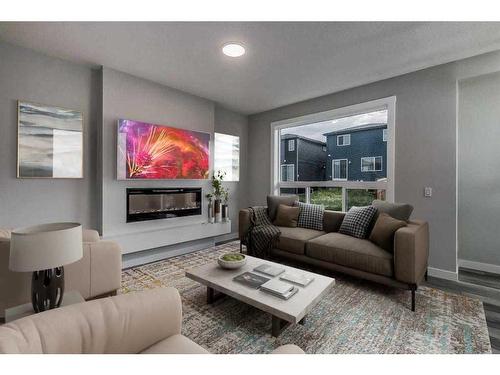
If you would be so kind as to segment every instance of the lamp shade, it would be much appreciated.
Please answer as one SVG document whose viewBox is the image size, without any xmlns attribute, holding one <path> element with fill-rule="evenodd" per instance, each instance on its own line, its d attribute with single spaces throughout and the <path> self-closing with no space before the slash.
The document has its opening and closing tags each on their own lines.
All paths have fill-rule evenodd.
<svg viewBox="0 0 500 375">
<path fill-rule="evenodd" d="M 83 254 L 82 235 L 82 226 L 78 223 L 50 223 L 21 229 L 12 231 L 11 235 L 9 268 L 14 271 L 22 272 L 39 271 L 63 266 L 74 262 L 82 258 Z"/>
</svg>

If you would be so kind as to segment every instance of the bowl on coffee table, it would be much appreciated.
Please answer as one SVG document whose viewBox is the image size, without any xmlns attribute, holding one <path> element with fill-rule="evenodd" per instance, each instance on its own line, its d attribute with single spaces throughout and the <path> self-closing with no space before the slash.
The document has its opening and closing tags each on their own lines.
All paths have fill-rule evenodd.
<svg viewBox="0 0 500 375">
<path fill-rule="evenodd" d="M 218 259 L 218 263 L 222 268 L 227 269 L 237 269 L 241 267 L 245 264 L 246 264 L 246 259 L 245 255 L 238 253 L 228 253 L 221 255 Z"/>
</svg>

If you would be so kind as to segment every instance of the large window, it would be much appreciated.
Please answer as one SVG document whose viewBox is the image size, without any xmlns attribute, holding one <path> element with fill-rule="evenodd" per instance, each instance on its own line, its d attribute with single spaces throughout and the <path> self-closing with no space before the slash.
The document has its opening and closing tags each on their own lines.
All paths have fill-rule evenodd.
<svg viewBox="0 0 500 375">
<path fill-rule="evenodd" d="M 377 156 L 375 157 L 365 157 L 361 158 L 361 171 L 364 172 L 381 171 L 383 170 L 383 166 L 382 162 L 383 160 L 382 156 Z"/>
<path fill-rule="evenodd" d="M 333 165 L 332 167 L 333 173 L 333 179 L 336 180 L 347 180 L 348 174 L 348 159 L 335 159 L 332 161 Z"/>
<path fill-rule="evenodd" d="M 214 148 L 214 170 L 225 172 L 226 174 L 224 178 L 225 181 L 239 181 L 239 157 L 240 152 L 239 137 L 220 133 L 215 133 Z"/>
<path fill-rule="evenodd" d="M 303 201 L 322 204 L 327 208 L 335 210 L 347 210 L 351 207 L 370 204 L 373 199 L 386 199 L 392 201 L 394 194 L 393 186 L 394 174 L 394 143 L 395 96 L 324 112 L 276 122 L 271 124 L 272 150 L 272 173 L 271 194 L 290 194 L 297 192 Z M 295 150 L 293 160 L 285 160 L 284 151 Z M 300 147 L 291 144 L 291 138 L 300 139 Z M 301 179 L 295 177 L 299 170 Z"/>
</svg>

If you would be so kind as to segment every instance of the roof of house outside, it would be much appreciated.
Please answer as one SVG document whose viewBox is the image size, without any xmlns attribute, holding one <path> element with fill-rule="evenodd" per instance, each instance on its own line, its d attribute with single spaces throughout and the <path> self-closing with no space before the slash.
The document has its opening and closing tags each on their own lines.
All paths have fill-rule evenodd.
<svg viewBox="0 0 500 375">
<path fill-rule="evenodd" d="M 382 128 L 387 128 L 387 123 L 368 123 L 370 124 L 365 124 L 352 127 L 350 127 L 338 130 L 322 134 L 325 135 L 323 136 L 342 134 L 346 134 L 354 132 L 358 132 L 368 130 Z"/>
<path fill-rule="evenodd" d="M 281 140 L 294 139 L 299 139 L 313 143 L 320 144 L 318 145 L 326 146 L 326 143 L 313 139 L 298 135 L 294 134 L 285 134 L 281 136 Z"/>
</svg>

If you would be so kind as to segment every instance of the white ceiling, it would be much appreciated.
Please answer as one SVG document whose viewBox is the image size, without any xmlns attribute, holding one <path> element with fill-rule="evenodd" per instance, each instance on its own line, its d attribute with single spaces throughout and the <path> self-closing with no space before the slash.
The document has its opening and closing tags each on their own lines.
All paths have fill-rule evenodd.
<svg viewBox="0 0 500 375">
<path fill-rule="evenodd" d="M 171 23 L 165 22 L 125 23 L 4 23 L 0 24 L 0 40 L 40 51 L 47 54 L 80 63 L 98 66 L 102 65 L 167 85 L 217 102 L 231 109 L 247 114 L 255 113 L 439 64 L 494 50 L 500 49 L 500 23 L 443 23 L 323 22 L 319 23 L 307 22 L 268 23 L 262 22 Z M 232 59 L 222 55 L 220 48 L 227 41 L 240 41 L 246 46 L 247 54 L 240 58 Z"/>
</svg>

